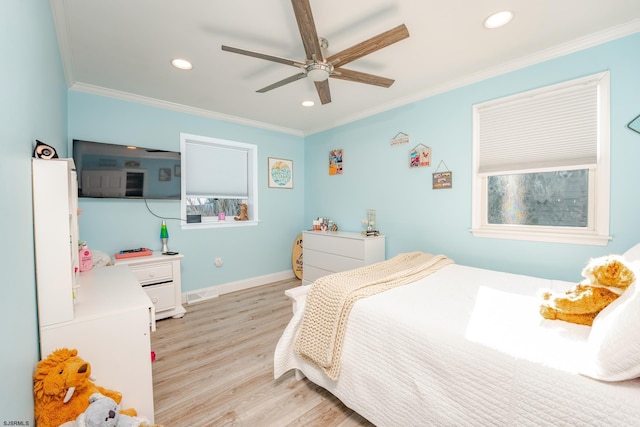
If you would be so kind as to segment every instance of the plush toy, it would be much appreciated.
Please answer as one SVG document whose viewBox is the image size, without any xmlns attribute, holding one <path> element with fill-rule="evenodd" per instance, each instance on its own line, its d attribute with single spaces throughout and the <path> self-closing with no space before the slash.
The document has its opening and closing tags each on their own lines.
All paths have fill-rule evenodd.
<svg viewBox="0 0 640 427">
<path fill-rule="evenodd" d="M 95 393 L 89 397 L 89 404 L 86 410 L 74 420 L 66 423 L 59 427 L 161 427 L 161 426 L 149 424 L 148 420 L 135 416 L 130 416 L 120 413 L 118 404 L 112 399 L 99 393 Z"/>
<path fill-rule="evenodd" d="M 587 266 L 583 269 L 582 274 L 586 279 L 561 295 L 555 296 L 551 291 L 546 291 L 541 295 L 544 301 L 540 308 L 540 313 L 544 318 L 552 320 L 556 319 L 578 324 L 591 326 L 598 313 L 623 293 L 636 278 L 624 258 L 618 255 L 610 255 L 602 257 L 591 259 Z"/>
<path fill-rule="evenodd" d="M 240 215 L 235 217 L 234 216 L 234 220 L 239 221 L 246 221 L 249 219 L 248 214 L 248 205 L 244 203 L 240 204 Z"/>
<path fill-rule="evenodd" d="M 34 384 L 34 402 L 36 426 L 41 427 L 57 427 L 66 422 L 75 420 L 78 416 L 86 410 L 89 405 L 89 397 L 95 393 L 100 393 L 113 399 L 117 402 L 121 401 L 122 396 L 119 392 L 106 389 L 96 385 L 90 380 L 91 368 L 90 364 L 77 356 L 77 349 L 62 348 L 55 351 L 37 364 L 36 371 L 33 376 Z M 136 410 L 131 409 L 124 411 L 130 415 L 136 415 Z"/>
</svg>

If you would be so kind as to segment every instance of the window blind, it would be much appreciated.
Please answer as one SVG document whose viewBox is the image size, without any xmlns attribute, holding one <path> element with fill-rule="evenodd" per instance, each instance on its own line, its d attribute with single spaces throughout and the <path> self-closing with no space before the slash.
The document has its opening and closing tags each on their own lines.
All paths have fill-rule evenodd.
<svg viewBox="0 0 640 427">
<path fill-rule="evenodd" d="M 238 149 L 191 141 L 185 141 L 185 167 L 183 172 L 186 176 L 186 197 L 231 198 L 248 198 L 248 152 L 242 148 Z"/>
<path fill-rule="evenodd" d="M 598 86 L 599 78 L 591 78 L 567 84 L 556 85 L 550 88 L 532 91 L 476 106 L 479 148 L 479 174 L 488 175 L 503 172 L 515 172 L 529 169 L 587 167 L 598 164 Z"/>
</svg>

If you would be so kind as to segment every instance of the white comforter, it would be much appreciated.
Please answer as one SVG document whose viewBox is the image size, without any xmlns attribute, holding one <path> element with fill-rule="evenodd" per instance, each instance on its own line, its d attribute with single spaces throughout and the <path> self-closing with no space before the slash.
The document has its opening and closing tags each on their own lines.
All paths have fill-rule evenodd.
<svg viewBox="0 0 640 427">
<path fill-rule="evenodd" d="M 541 287 L 561 292 L 574 284 L 455 265 L 451 265 L 419 281 L 356 302 L 350 314 L 343 347 L 341 372 L 337 381 L 330 380 L 317 368 L 294 354 L 293 348 L 304 310 L 304 297 L 299 301 L 297 310 L 278 343 L 274 359 L 275 379 L 292 369 L 298 369 L 312 381 L 324 387 L 377 426 L 524 426 L 584 426 L 640 425 L 640 380 L 611 383 L 597 381 L 578 374 L 590 328 L 565 322 L 544 320 L 538 313 L 540 300 L 537 294 Z"/>
</svg>

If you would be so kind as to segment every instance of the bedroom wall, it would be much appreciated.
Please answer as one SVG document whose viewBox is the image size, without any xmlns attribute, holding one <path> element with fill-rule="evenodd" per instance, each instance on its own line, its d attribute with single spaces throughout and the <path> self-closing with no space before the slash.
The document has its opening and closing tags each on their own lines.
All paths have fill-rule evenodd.
<svg viewBox="0 0 640 427">
<path fill-rule="evenodd" d="M 636 224 L 640 213 L 640 198 L 636 197 L 640 173 L 637 163 L 640 158 L 640 135 L 627 129 L 626 124 L 640 113 L 640 57 L 634 53 L 640 51 L 640 33 L 447 92 L 378 115 L 305 137 L 306 194 L 305 203 L 305 227 L 317 216 L 330 216 L 344 230 L 362 230 L 360 222 L 368 208 L 376 209 L 379 228 L 387 237 L 387 258 L 402 252 L 417 250 L 448 255 L 458 263 L 523 274 L 577 281 L 587 258 L 625 251 L 640 240 L 640 227 Z M 475 238 L 470 233 L 471 215 L 472 104 L 599 72 L 611 70 L 611 207 L 610 234 L 614 239 L 605 247 Z M 408 150 L 420 143 L 432 148 L 433 161 L 431 167 L 408 169 Z M 432 190 L 432 175 L 442 160 L 453 173 L 453 188 L 448 190 Z M 344 148 L 344 175 L 328 176 L 328 152 L 339 148 Z M 410 143 L 391 147 L 390 140 L 399 132 L 410 134 Z"/>
<path fill-rule="evenodd" d="M 0 163 L 0 197 L 2 201 L 2 269 L 3 279 L 0 285 L 0 332 L 2 349 L 0 358 L 0 425 L 9 425 L 11 421 L 21 422 L 25 425 L 33 425 L 32 373 L 39 358 L 37 324 L 31 189 L 31 158 L 35 139 L 47 142 L 54 146 L 62 156 L 66 155 L 66 88 L 49 1 L 3 0 L 0 4 L 0 56 L 3 60 L 0 70 Z"/>
<path fill-rule="evenodd" d="M 304 212 L 304 143 L 302 137 L 160 108 L 71 90 L 68 95 L 69 115 L 69 145 L 73 139 L 137 145 L 152 148 L 180 151 L 179 134 L 185 133 L 249 143 L 258 145 L 259 225 L 254 227 L 237 227 L 222 229 L 181 230 L 178 219 L 168 219 L 169 249 L 185 254 L 182 263 L 182 292 L 186 292 L 283 272 L 291 273 L 291 251 L 294 240 L 302 228 Z M 112 255 L 121 249 L 143 247 L 159 250 L 161 244 L 159 238 L 161 220 L 149 213 L 143 200 L 80 199 L 79 206 L 83 213 L 79 216 L 80 238 L 88 243 L 89 247 Z M 267 157 L 275 157 L 293 160 L 294 170 L 294 189 L 270 189 L 267 185 Z M 163 217 L 178 218 L 181 214 L 179 201 L 151 201 L 147 202 L 153 212 Z M 214 259 L 221 256 L 224 263 L 222 268 L 215 267 Z"/>
</svg>

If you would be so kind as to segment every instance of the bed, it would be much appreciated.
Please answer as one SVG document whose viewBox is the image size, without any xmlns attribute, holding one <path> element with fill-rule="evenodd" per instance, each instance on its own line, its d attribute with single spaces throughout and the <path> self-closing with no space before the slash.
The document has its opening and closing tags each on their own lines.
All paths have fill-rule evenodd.
<svg viewBox="0 0 640 427">
<path fill-rule="evenodd" d="M 294 315 L 279 340 L 274 355 L 274 377 L 278 378 L 291 370 L 328 390 L 344 403 L 377 426 L 458 426 L 471 425 L 520 426 L 607 426 L 640 425 L 640 293 L 634 284 L 599 315 L 593 327 L 543 319 L 539 314 L 541 288 L 563 293 L 575 283 L 492 271 L 453 263 L 419 280 L 358 300 L 350 311 L 343 340 L 339 375 L 333 380 L 320 368 L 297 354 L 294 348 L 301 326 L 309 287 L 295 288 Z M 640 257 L 640 245 L 630 255 Z"/>
</svg>

